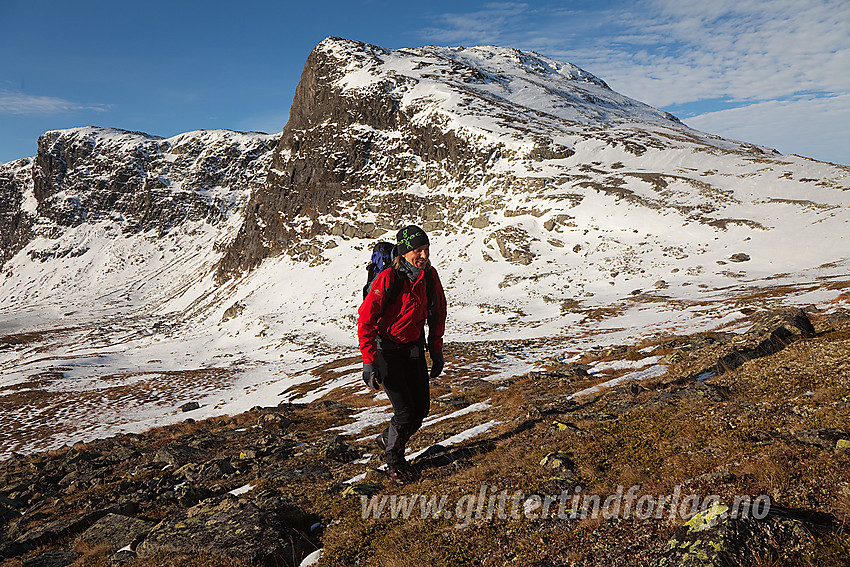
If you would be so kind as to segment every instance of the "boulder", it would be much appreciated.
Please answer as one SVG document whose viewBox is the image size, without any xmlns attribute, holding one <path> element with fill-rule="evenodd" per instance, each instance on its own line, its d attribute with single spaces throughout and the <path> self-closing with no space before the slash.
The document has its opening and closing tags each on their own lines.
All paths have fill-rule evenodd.
<svg viewBox="0 0 850 567">
<path fill-rule="evenodd" d="M 324 458 L 338 461 L 347 462 L 360 457 L 359 452 L 347 443 L 344 435 L 338 435 L 326 440 L 322 445 L 322 451 Z"/>
<path fill-rule="evenodd" d="M 828 449 L 834 449 L 843 448 L 850 439 L 850 433 L 837 429 L 809 429 L 795 433 L 795 438 L 802 443 L 819 446 Z"/>
<path fill-rule="evenodd" d="M 228 475 L 232 474 L 236 471 L 227 459 L 216 459 L 203 463 L 190 463 L 178 469 L 174 474 L 183 477 L 189 482 L 196 483 L 200 483 L 212 481 L 224 478 Z"/>
<path fill-rule="evenodd" d="M 746 333 L 724 346 L 715 366 L 704 370 L 698 374 L 713 371 L 718 374 L 738 368 L 748 361 L 778 352 L 793 342 L 800 339 L 814 337 L 816 333 L 811 322 L 805 312 L 798 308 L 779 310 L 761 314 L 756 316 L 754 324 Z"/>
<path fill-rule="evenodd" d="M 187 445 L 177 444 L 165 447 L 158 450 L 155 455 L 154 461 L 160 463 L 166 463 L 175 466 L 180 466 L 196 458 L 200 451 Z"/>
<path fill-rule="evenodd" d="M 797 564 L 784 561 L 789 558 L 800 557 L 814 540 L 802 521 L 794 519 L 781 518 L 770 515 L 761 520 L 750 517 L 733 517 L 728 506 L 717 504 L 697 514 L 677 530 L 675 534 L 653 564 L 658 567 L 747 567 L 757 564 Z"/>
<path fill-rule="evenodd" d="M 229 495 L 223 495 L 165 519 L 154 528 L 135 551 L 141 559 L 161 553 L 170 555 L 202 552 L 249 562 L 274 565 L 290 565 L 293 558 L 303 556 L 307 550 L 299 533 L 291 526 L 286 524 L 275 513 L 259 507 L 252 502 Z"/>
<path fill-rule="evenodd" d="M 119 505 L 113 507 L 80 513 L 38 524 L 21 535 L 19 525 L 15 527 L 19 529 L 9 530 L 8 536 L 10 540 L 14 538 L 14 541 L 6 541 L 0 539 L 0 559 L 20 556 L 40 547 L 73 535 L 81 533 L 109 513 L 120 511 Z"/>
<path fill-rule="evenodd" d="M 204 487 L 199 487 L 188 484 L 184 484 L 174 488 L 174 495 L 177 501 L 180 505 L 188 508 L 196 505 L 202 501 L 212 496 L 212 492 Z"/>
<path fill-rule="evenodd" d="M 844 323 L 850 320 L 850 310 L 839 308 L 833 312 L 828 314 L 826 318 L 826 322 L 833 328 L 838 327 Z"/>
<path fill-rule="evenodd" d="M 279 413 L 265 413 L 258 420 L 258 425 L 264 429 L 286 429 L 292 422 L 292 420 Z"/>
<path fill-rule="evenodd" d="M 556 474 L 560 478 L 565 479 L 574 477 L 575 465 L 570 456 L 561 452 L 551 452 L 540 461 L 540 465 L 549 472 Z"/>
<path fill-rule="evenodd" d="M 152 530 L 157 522 L 140 518 L 134 518 L 117 514 L 108 514 L 93 525 L 80 535 L 80 540 L 94 547 L 101 546 L 108 547 L 112 553 L 127 546 L 132 549 Z"/>
</svg>

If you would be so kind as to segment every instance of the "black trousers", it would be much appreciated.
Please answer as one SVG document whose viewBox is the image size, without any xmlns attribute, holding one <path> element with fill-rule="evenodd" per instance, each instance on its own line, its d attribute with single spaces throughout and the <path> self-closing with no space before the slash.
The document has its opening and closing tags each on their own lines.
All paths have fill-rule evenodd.
<svg viewBox="0 0 850 567">
<path fill-rule="evenodd" d="M 386 443 L 385 460 L 389 466 L 403 465 L 405 447 L 409 439 L 421 426 L 430 409 L 429 379 L 423 344 L 394 345 L 379 349 L 377 359 L 383 379 L 383 388 L 391 402 L 394 412 L 388 427 L 381 433 Z"/>
</svg>

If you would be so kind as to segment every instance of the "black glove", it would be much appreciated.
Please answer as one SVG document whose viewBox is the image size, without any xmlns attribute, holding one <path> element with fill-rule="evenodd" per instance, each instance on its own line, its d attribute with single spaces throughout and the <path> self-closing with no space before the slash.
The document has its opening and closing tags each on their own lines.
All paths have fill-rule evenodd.
<svg viewBox="0 0 850 567">
<path fill-rule="evenodd" d="M 438 377 L 442 373 L 444 366 L 444 357 L 442 352 L 434 353 L 436 352 L 431 352 L 432 367 L 430 373 L 430 378 L 434 379 Z"/>
<path fill-rule="evenodd" d="M 373 364 L 363 364 L 363 381 L 371 388 L 377 390 L 381 390 L 382 379 L 377 367 L 373 368 Z"/>
</svg>

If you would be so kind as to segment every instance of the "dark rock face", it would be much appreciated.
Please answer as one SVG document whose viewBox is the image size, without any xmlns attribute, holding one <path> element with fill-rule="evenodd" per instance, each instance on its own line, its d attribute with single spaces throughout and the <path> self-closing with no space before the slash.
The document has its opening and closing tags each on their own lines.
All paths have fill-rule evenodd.
<svg viewBox="0 0 850 567">
<path fill-rule="evenodd" d="M 268 149 L 262 142 L 242 154 L 232 141 L 217 148 L 208 148 L 198 139 L 174 143 L 155 137 L 134 133 L 119 133 L 122 143 L 105 143 L 85 131 L 49 132 L 40 137 L 38 154 L 33 171 L 35 195 L 39 203 L 39 214 L 62 226 L 72 226 L 104 216 L 118 214 L 128 218 L 130 231 L 156 230 L 161 233 L 186 220 L 219 220 L 226 206 L 222 201 L 206 199 L 197 189 L 237 186 L 252 162 Z M 173 190 L 178 183 L 181 190 Z"/>
<path fill-rule="evenodd" d="M 390 190 L 413 178 L 430 186 L 446 174 L 462 181 L 481 173 L 481 166 L 496 149 L 481 148 L 434 124 L 415 122 L 412 110 L 401 110 L 399 93 L 413 78 L 400 76 L 387 77 L 372 85 L 370 89 L 347 93 L 336 83 L 351 61 L 319 45 L 308 58 L 293 100 L 289 121 L 284 129 L 270 169 L 266 185 L 252 195 L 244 225 L 219 266 L 221 275 L 255 267 L 265 257 L 286 251 L 296 258 L 315 258 L 319 252 L 298 244 L 300 240 L 332 232 L 316 218 L 328 213 L 352 216 L 351 225 L 337 225 L 345 236 L 377 237 L 395 228 L 396 219 L 412 213 L 437 220 L 457 206 L 436 198 L 406 196 L 401 201 L 388 196 L 376 202 L 362 203 L 366 190 L 378 187 Z M 365 68 L 386 50 L 358 42 L 345 42 L 357 60 L 356 64 Z M 364 210 L 379 214 L 386 221 L 375 223 L 360 223 L 353 217 Z M 300 216 L 311 220 L 305 225 L 296 227 L 291 221 Z M 429 179 L 429 163 L 440 175 Z"/>
<path fill-rule="evenodd" d="M 159 236 L 187 221 L 220 222 L 234 207 L 238 206 L 265 169 L 275 142 L 271 137 L 220 131 L 189 133 L 168 140 L 140 133 L 98 128 L 79 129 L 47 132 L 39 138 L 38 154 L 34 160 L 22 160 L 0 167 L 0 265 L 26 245 L 36 232 L 54 239 L 62 228 L 106 220 L 119 222 L 124 232 L 155 231 Z M 22 210 L 24 192 L 29 184 L 38 209 L 33 216 Z"/>
<path fill-rule="evenodd" d="M 0 266 L 26 245 L 32 236 L 32 216 L 22 210 L 26 185 L 31 182 L 32 160 L 27 158 L 0 166 Z"/>
<path fill-rule="evenodd" d="M 4 502 L 0 502 L 0 527 L 4 526 L 5 524 L 14 519 L 19 517 L 20 513 L 17 512 L 3 503 Z"/>
</svg>

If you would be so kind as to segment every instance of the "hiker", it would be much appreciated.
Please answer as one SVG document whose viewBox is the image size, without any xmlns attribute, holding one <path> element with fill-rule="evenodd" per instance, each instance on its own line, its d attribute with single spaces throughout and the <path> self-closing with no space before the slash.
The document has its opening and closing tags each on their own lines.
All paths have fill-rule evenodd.
<svg viewBox="0 0 850 567">
<path fill-rule="evenodd" d="M 376 443 L 383 452 L 390 478 L 398 484 L 405 484 L 416 479 L 416 473 L 403 456 L 409 439 L 420 427 L 430 408 L 429 375 L 424 352 L 427 347 L 432 361 L 430 378 L 437 378 L 445 366 L 442 351 L 446 312 L 446 299 L 438 275 L 429 260 L 430 253 L 428 236 L 421 228 L 411 225 L 398 232 L 391 269 L 384 269 L 375 277 L 358 311 L 358 337 L 363 360 L 363 380 L 373 389 L 383 388 L 392 404 L 394 413 L 387 428 L 376 439 Z M 427 342 L 424 331 L 427 320 L 428 326 Z"/>
</svg>

